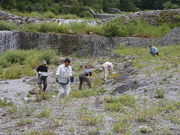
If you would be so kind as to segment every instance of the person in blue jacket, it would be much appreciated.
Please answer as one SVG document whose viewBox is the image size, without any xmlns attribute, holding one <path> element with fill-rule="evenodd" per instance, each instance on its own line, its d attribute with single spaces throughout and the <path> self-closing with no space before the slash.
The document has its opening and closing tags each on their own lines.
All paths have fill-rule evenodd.
<svg viewBox="0 0 180 135">
<path fill-rule="evenodd" d="M 88 72 L 86 68 L 84 67 L 86 66 L 82 66 L 83 73 L 84 72 Z"/>
<path fill-rule="evenodd" d="M 149 52 L 152 56 L 158 55 L 156 56 L 159 56 L 158 49 L 155 47 L 151 45 L 149 46 L 149 50 L 147 54 L 148 56 Z"/>
</svg>

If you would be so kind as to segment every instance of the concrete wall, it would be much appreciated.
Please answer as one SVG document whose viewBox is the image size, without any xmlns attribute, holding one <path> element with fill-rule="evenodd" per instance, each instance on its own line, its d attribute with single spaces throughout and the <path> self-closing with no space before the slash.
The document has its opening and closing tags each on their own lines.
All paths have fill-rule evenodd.
<svg viewBox="0 0 180 135">
<path fill-rule="evenodd" d="M 146 47 L 149 45 L 171 45 L 180 44 L 180 28 L 176 28 L 171 31 L 171 32 L 161 39 L 149 39 L 145 38 L 127 37 L 107 37 L 95 35 L 70 35 L 66 34 L 44 33 L 36 33 L 20 32 L 16 32 L 0 31 L 0 52 L 4 51 L 5 50 L 20 49 L 24 49 L 26 50 L 36 48 L 40 49 L 41 48 L 45 48 L 50 47 L 57 50 L 62 53 L 66 55 L 72 54 L 72 53 L 76 52 L 84 56 L 91 55 L 95 56 L 100 55 L 106 55 L 121 44 L 123 43 L 128 47 L 135 47 L 133 48 L 142 47 Z"/>
</svg>

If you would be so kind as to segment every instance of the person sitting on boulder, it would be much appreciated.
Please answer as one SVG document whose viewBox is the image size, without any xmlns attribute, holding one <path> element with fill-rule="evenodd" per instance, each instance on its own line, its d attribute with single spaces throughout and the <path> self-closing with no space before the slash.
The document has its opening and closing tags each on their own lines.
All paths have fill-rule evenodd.
<svg viewBox="0 0 180 135">
<path fill-rule="evenodd" d="M 108 74 L 108 70 L 111 70 L 112 73 L 113 69 L 113 66 L 111 62 L 107 62 L 102 65 L 104 72 L 104 78 L 103 76 L 104 80 L 105 82 L 107 79 Z"/>
<path fill-rule="evenodd" d="M 159 56 L 158 49 L 155 47 L 151 45 L 149 46 L 149 50 L 147 54 L 148 56 L 149 52 L 152 56 L 158 55 L 156 56 Z"/>
<path fill-rule="evenodd" d="M 79 78 L 80 83 L 79 86 L 79 90 L 82 90 L 82 86 L 83 82 L 86 82 L 88 85 L 90 89 L 91 87 L 91 83 L 89 77 L 93 75 L 92 74 L 91 72 L 83 71 L 84 72 L 80 73 Z"/>
<path fill-rule="evenodd" d="M 47 76 L 43 76 L 42 73 L 43 72 L 48 72 L 48 67 L 46 65 L 46 61 L 44 61 L 43 60 L 42 65 L 39 66 L 36 71 L 38 72 L 38 83 L 40 90 L 40 92 L 44 91 L 45 93 L 47 86 Z M 43 86 L 43 90 L 42 91 L 42 86 L 41 85 L 43 81 L 44 88 Z"/>
</svg>

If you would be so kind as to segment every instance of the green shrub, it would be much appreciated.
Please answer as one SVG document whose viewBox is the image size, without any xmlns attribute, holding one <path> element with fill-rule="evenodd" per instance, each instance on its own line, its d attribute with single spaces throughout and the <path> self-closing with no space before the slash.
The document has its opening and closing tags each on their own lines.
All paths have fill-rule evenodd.
<svg viewBox="0 0 180 135">
<path fill-rule="evenodd" d="M 81 106 L 80 112 L 79 115 L 80 119 L 84 125 L 89 126 L 97 126 L 98 125 L 99 126 L 105 122 L 103 120 L 104 116 L 103 115 L 99 115 L 95 116 L 94 112 L 88 109 L 87 109 L 81 108 L 84 106 Z"/>
<path fill-rule="evenodd" d="M 4 68 L 8 67 L 10 64 L 4 56 L 1 56 L 1 53 L 0 55 L 0 66 Z"/>
<path fill-rule="evenodd" d="M 57 22 L 52 22 L 50 23 L 44 23 L 40 24 L 40 27 L 39 32 L 47 33 L 48 32 L 53 32 L 57 33 L 59 28 L 58 29 L 59 25 Z"/>
<path fill-rule="evenodd" d="M 40 99 L 47 100 L 49 99 L 52 98 L 52 94 L 50 92 L 46 93 L 48 92 L 42 92 L 40 96 L 42 98 Z"/>
<path fill-rule="evenodd" d="M 147 133 L 151 130 L 146 126 L 142 126 L 142 128 L 141 126 L 139 131 L 142 133 Z"/>
<path fill-rule="evenodd" d="M 12 67 L 8 67 L 5 73 L 5 78 L 8 79 L 17 79 L 21 76 L 19 75 L 22 75 L 22 71 L 21 67 L 17 64 L 15 65 L 10 66 Z"/>
<path fill-rule="evenodd" d="M 84 98 L 94 96 L 96 95 L 96 91 L 88 89 L 87 90 L 73 91 L 71 92 L 70 97 L 75 98 Z"/>
<path fill-rule="evenodd" d="M 26 12 L 23 16 L 33 17 L 37 17 L 37 16 L 41 18 L 43 17 L 41 13 L 39 12 L 32 12 L 30 13 Z"/>
<path fill-rule="evenodd" d="M 134 106 L 135 102 L 136 101 L 134 96 L 123 94 L 123 95 L 119 97 L 119 102 L 125 105 L 130 106 Z"/>
<path fill-rule="evenodd" d="M 109 97 L 105 97 L 105 101 L 108 103 L 115 103 L 119 102 L 118 98 L 111 96 Z"/>
<path fill-rule="evenodd" d="M 156 89 L 155 94 L 156 92 L 156 97 L 160 98 L 164 98 L 165 92 L 165 90 L 163 89 L 158 90 L 160 89 Z"/>
<path fill-rule="evenodd" d="M 93 15 L 88 11 L 83 11 L 78 15 L 82 18 L 93 18 Z"/>
<path fill-rule="evenodd" d="M 6 58 L 8 62 L 12 64 L 17 63 L 23 64 L 24 61 L 26 56 L 26 52 L 22 50 L 11 50 L 13 51 L 8 51 L 6 54 Z"/>
<path fill-rule="evenodd" d="M 0 65 L 0 74 L 1 76 L 4 72 L 2 67 Z"/>
<path fill-rule="evenodd" d="M 35 70 L 34 72 L 31 66 L 32 65 L 25 65 L 22 69 L 23 74 L 27 76 L 34 76 L 36 74 Z"/>
<path fill-rule="evenodd" d="M 39 32 L 40 31 L 39 28 L 40 30 L 40 25 L 33 23 L 29 23 L 31 24 L 25 24 L 18 27 L 20 28 L 17 28 L 21 31 L 30 32 Z"/>
<path fill-rule="evenodd" d="M 146 93 L 148 91 L 147 88 L 144 88 L 144 93 Z"/>
<path fill-rule="evenodd" d="M 43 18 L 55 18 L 56 15 L 52 12 L 50 11 L 46 11 L 45 13 L 44 11 Z"/>
<path fill-rule="evenodd" d="M 113 132 L 117 133 L 116 132 L 122 131 L 126 128 L 128 127 L 128 123 L 127 125 L 125 122 L 116 122 L 113 127 Z"/>
<path fill-rule="evenodd" d="M 0 30 L 10 30 L 8 31 L 12 30 L 16 30 L 16 26 L 17 27 L 15 23 L 12 23 L 4 21 L 0 21 Z"/>
<path fill-rule="evenodd" d="M 109 103 L 105 104 L 105 106 L 106 110 L 114 112 L 113 111 L 119 112 L 120 111 L 124 111 L 124 108 L 125 106 L 119 102 L 120 103 L 115 103 L 117 102 L 113 103 Z"/>
<path fill-rule="evenodd" d="M 53 50 L 49 48 L 46 49 L 42 49 L 39 51 L 34 49 L 32 50 L 24 51 L 26 50 L 22 50 L 4 51 L 4 52 L 0 54 L 0 78 L 3 79 L 3 78 L 8 79 L 15 79 L 19 78 L 19 76 L 23 74 L 27 76 L 33 76 L 37 72 L 33 71 L 33 68 L 37 68 L 42 62 L 44 60 L 48 61 L 47 62 L 47 64 L 52 64 L 57 58 L 56 51 Z M 4 73 L 2 68 L 7 68 L 7 71 Z M 25 66 L 20 66 L 20 65 L 24 65 Z"/>
<path fill-rule="evenodd" d="M 123 104 L 127 106 L 133 106 L 135 104 L 135 100 L 136 101 L 134 96 L 124 94 L 118 97 L 109 96 L 111 97 L 105 97 L 105 101 L 108 103 L 119 103 Z"/>
<path fill-rule="evenodd" d="M 48 118 L 50 115 L 50 109 L 49 109 L 46 107 L 44 107 L 42 111 L 37 115 L 37 117 L 42 118 Z"/>
<path fill-rule="evenodd" d="M 103 35 L 113 37 L 111 36 L 116 36 L 120 34 L 118 33 L 120 28 L 119 23 L 115 21 L 112 21 L 112 22 L 105 24 L 103 28 L 104 32 L 103 30 Z"/>
<path fill-rule="evenodd" d="M 2 99 L 4 100 L 0 99 L 0 107 L 11 106 L 15 105 L 14 104 L 13 102 L 7 102 L 7 99 L 6 98 Z"/>
<path fill-rule="evenodd" d="M 106 36 L 113 36 L 128 37 L 126 36 L 134 37 L 151 38 L 160 38 L 164 36 L 166 34 L 171 30 L 169 26 L 166 24 L 165 23 L 158 27 L 152 26 L 147 23 L 140 20 L 133 19 L 126 22 L 125 23 L 123 19 L 118 18 L 104 25 L 103 28 L 104 29 L 103 34 Z"/>
<path fill-rule="evenodd" d="M 33 121 L 27 118 L 25 119 L 21 119 L 17 122 L 17 126 L 24 126 L 28 124 L 31 124 L 32 122 Z"/>
<path fill-rule="evenodd" d="M 53 59 L 57 58 L 56 57 L 56 53 L 57 55 L 56 51 L 49 48 L 45 48 L 47 49 L 42 49 L 41 52 L 40 59 L 41 61 L 45 60 L 47 63 L 48 64 L 52 64 L 53 63 Z"/>
<path fill-rule="evenodd" d="M 25 65 L 29 65 L 33 68 L 37 68 L 37 66 L 39 66 L 42 62 L 42 60 L 40 58 L 40 52 L 39 54 L 37 50 L 32 50 L 29 52 L 27 52 L 28 56 L 25 60 L 24 63 Z"/>
<path fill-rule="evenodd" d="M 65 15 L 59 15 L 59 18 L 66 19 L 78 19 L 78 17 L 74 14 L 67 14 Z"/>
<path fill-rule="evenodd" d="M 70 25 L 66 24 L 61 24 L 58 28 L 58 32 L 61 33 L 63 33 L 68 34 L 70 29 Z"/>
</svg>

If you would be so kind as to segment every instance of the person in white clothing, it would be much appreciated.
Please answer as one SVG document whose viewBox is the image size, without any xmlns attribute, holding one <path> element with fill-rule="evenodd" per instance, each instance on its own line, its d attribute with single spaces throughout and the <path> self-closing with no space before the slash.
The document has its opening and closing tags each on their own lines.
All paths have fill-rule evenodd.
<svg viewBox="0 0 180 135">
<path fill-rule="evenodd" d="M 108 72 L 109 68 L 110 69 L 112 73 L 113 69 L 113 64 L 111 62 L 107 62 L 102 65 L 104 72 L 104 78 L 103 76 L 104 80 L 105 82 L 107 80 Z"/>
<path fill-rule="evenodd" d="M 67 58 L 64 60 L 64 64 L 60 65 L 57 70 L 56 74 L 56 78 L 57 86 L 59 92 L 57 98 L 58 100 L 61 95 L 63 96 L 61 97 L 66 97 L 66 95 L 69 95 L 71 90 L 70 87 L 70 79 L 72 75 L 72 67 L 70 66 L 69 65 L 71 61 Z M 65 84 L 60 81 L 61 77 L 67 79 L 67 83 L 65 83 Z"/>
</svg>

